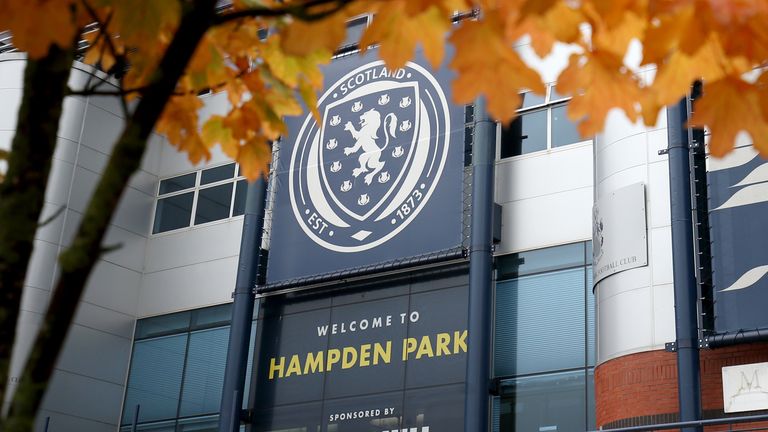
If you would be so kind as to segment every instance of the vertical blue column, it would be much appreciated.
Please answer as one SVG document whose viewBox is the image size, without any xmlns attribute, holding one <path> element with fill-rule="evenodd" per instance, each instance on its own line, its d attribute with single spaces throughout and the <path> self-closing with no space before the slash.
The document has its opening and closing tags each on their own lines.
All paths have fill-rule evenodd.
<svg viewBox="0 0 768 432">
<path fill-rule="evenodd" d="M 689 110 L 688 99 L 684 99 L 676 105 L 668 107 L 667 113 L 668 123 L 668 152 L 669 158 L 671 221 L 675 311 L 678 385 L 678 394 L 680 410 L 680 421 L 688 421 L 701 420 L 700 373 L 698 339 L 698 318 L 697 314 L 698 296 L 696 282 L 691 199 L 690 141 L 687 123 Z M 687 427 L 683 431 L 700 431 L 701 427 Z"/>
<path fill-rule="evenodd" d="M 470 248 L 468 336 L 468 351 L 466 381 L 465 420 L 464 431 L 481 432 L 488 432 L 490 368 L 491 360 L 492 279 L 492 220 L 494 197 L 494 181 L 496 130 L 496 123 L 488 117 L 484 99 L 479 98 L 474 106 L 475 120 L 472 162 L 473 170 L 472 182 Z"/>
<path fill-rule="evenodd" d="M 250 337 L 254 305 L 254 290 L 257 278 L 259 255 L 262 238 L 267 181 L 263 177 L 248 186 L 235 290 L 233 296 L 231 326 L 220 410 L 219 432 L 234 432 L 239 430 Z"/>
</svg>

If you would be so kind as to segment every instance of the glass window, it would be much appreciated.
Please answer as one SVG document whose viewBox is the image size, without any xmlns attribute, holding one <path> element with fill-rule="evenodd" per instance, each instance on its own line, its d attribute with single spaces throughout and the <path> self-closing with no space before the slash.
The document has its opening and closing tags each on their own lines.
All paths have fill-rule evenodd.
<svg viewBox="0 0 768 432">
<path fill-rule="evenodd" d="M 229 327 L 225 327 L 190 333 L 189 344 L 179 416 L 184 417 L 205 414 L 209 414 L 218 412 L 221 400 L 229 337 Z"/>
<path fill-rule="evenodd" d="M 208 169 L 202 171 L 200 184 L 203 185 L 216 182 L 233 178 L 235 170 L 235 163 Z"/>
<path fill-rule="evenodd" d="M 567 117 L 566 108 L 567 108 L 566 104 L 551 108 L 552 122 L 552 146 L 553 148 L 575 143 L 579 142 L 583 140 L 577 130 L 576 124 Z"/>
<path fill-rule="evenodd" d="M 594 366 L 596 361 L 596 354 L 595 331 L 596 327 L 595 310 L 595 297 L 593 293 L 593 278 L 592 267 L 590 266 L 586 268 L 586 287 L 587 309 L 586 315 L 587 317 L 587 366 Z"/>
<path fill-rule="evenodd" d="M 513 278 L 529 274 L 538 273 L 584 265 L 584 243 L 576 243 L 572 244 L 507 255 L 498 258 L 498 280 Z"/>
<path fill-rule="evenodd" d="M 178 191 L 194 187 L 196 180 L 196 172 L 188 174 L 163 180 L 160 183 L 159 190 L 159 194 L 161 195 Z"/>
<path fill-rule="evenodd" d="M 171 333 L 177 333 L 181 331 L 185 331 L 189 328 L 190 320 L 190 311 L 176 313 L 143 319 L 137 321 L 135 333 L 136 333 L 136 339 L 141 339 L 156 336 L 165 335 Z"/>
<path fill-rule="evenodd" d="M 179 419 L 177 432 L 218 432 L 219 430 L 218 426 L 219 416 L 217 415 L 213 415 L 211 416 L 199 417 L 187 419 Z"/>
<path fill-rule="evenodd" d="M 531 92 L 526 92 L 521 94 L 520 93 L 521 101 L 521 108 L 527 108 L 535 106 L 545 104 L 545 97 L 541 95 Z"/>
<path fill-rule="evenodd" d="M 192 324 L 191 328 L 195 330 L 218 326 L 229 325 L 231 320 L 232 303 L 228 303 L 217 306 L 208 307 L 194 311 L 192 315 Z"/>
<path fill-rule="evenodd" d="M 187 334 L 182 334 L 135 342 L 134 347 L 124 406 L 123 424 L 132 423 L 136 405 L 140 405 L 139 416 L 139 422 L 143 422 L 175 418 L 177 413 L 184 361 L 187 342 Z"/>
<path fill-rule="evenodd" d="M 243 215 L 245 211 L 246 197 L 247 196 L 248 182 L 245 180 L 241 180 L 237 182 L 236 187 L 235 198 L 233 208 L 233 212 L 232 216 L 236 216 Z"/>
<path fill-rule="evenodd" d="M 195 219 L 195 225 L 228 218 L 230 213 L 231 200 L 233 186 L 231 182 L 221 185 L 199 190 Z"/>
<path fill-rule="evenodd" d="M 547 110 L 542 110 L 529 113 L 521 114 L 506 127 L 502 128 L 501 143 L 501 157 L 503 158 L 530 153 L 547 149 Z"/>
<path fill-rule="evenodd" d="M 357 18 L 353 19 L 347 22 L 346 29 L 347 27 L 346 38 L 340 46 L 340 48 L 344 48 L 358 45 L 363 33 L 366 28 L 368 24 L 368 16 L 364 16 Z"/>
<path fill-rule="evenodd" d="M 585 313 L 584 298 L 585 268 L 579 268 L 529 276 L 497 283 L 496 295 L 495 376 L 507 376 L 573 368 L 585 366 Z"/>
<path fill-rule="evenodd" d="M 587 429 L 586 408 L 586 372 L 582 371 L 550 374 L 532 377 L 526 377 L 509 380 L 502 382 L 499 422 L 501 431 L 529 431 L 548 432 L 581 431 Z"/>
<path fill-rule="evenodd" d="M 189 226 L 191 216 L 194 197 L 194 192 L 190 192 L 177 195 L 158 199 L 156 209 L 153 229 L 153 233 L 165 232 Z"/>
<path fill-rule="evenodd" d="M 550 94 L 549 101 L 552 102 L 559 100 L 565 99 L 567 97 L 562 95 L 558 93 L 555 85 L 551 85 L 553 86 L 550 86 Z"/>
</svg>

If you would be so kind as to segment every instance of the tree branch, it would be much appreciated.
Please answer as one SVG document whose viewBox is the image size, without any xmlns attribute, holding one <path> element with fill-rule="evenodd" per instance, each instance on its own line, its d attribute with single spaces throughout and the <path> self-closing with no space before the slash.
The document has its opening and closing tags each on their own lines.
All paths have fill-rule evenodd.
<svg viewBox="0 0 768 432">
<path fill-rule="evenodd" d="M 185 4 L 180 24 L 164 56 L 150 80 L 152 86 L 144 93 L 115 146 L 109 161 L 89 203 L 72 245 L 60 256 L 61 274 L 17 390 L 13 399 L 4 432 L 27 432 L 31 430 L 35 416 L 43 397 L 89 275 L 101 253 L 103 240 L 113 213 L 132 174 L 138 169 L 148 138 L 200 41 L 212 22 L 216 0 L 196 0 Z M 56 128 L 59 122 L 53 122 L 52 127 Z"/>
<path fill-rule="evenodd" d="M 75 48 L 63 49 L 53 45 L 44 58 L 27 60 L 24 76 L 24 89 L 11 151 L 7 158 L 8 168 L 5 179 L 0 185 L 0 264 L 0 402 L 4 399 L 9 380 L 9 370 L 21 298 L 26 272 L 33 248 L 33 241 L 43 205 L 45 192 L 57 138 L 57 131 L 62 111 L 63 100 L 74 56 Z M 0 418 L 0 430 L 4 429 Z"/>
<path fill-rule="evenodd" d="M 311 0 L 306 2 L 298 4 L 293 4 L 278 8 L 251 8 L 223 14 L 217 15 L 213 24 L 214 26 L 245 18 L 254 17 L 278 17 L 290 15 L 304 21 L 313 21 L 322 19 L 335 13 L 342 9 L 354 0 Z M 332 8 L 315 13 L 310 13 L 309 10 L 316 7 L 334 4 Z"/>
</svg>

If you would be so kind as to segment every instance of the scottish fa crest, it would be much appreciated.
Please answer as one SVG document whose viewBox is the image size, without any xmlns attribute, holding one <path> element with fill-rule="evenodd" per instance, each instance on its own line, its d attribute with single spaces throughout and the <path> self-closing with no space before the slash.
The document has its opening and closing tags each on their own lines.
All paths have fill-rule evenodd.
<svg viewBox="0 0 768 432">
<path fill-rule="evenodd" d="M 322 124 L 318 124 L 311 115 L 307 116 L 295 140 L 291 158 L 289 192 L 294 215 L 305 233 L 317 244 L 336 252 L 358 252 L 379 246 L 400 233 L 423 209 L 438 184 L 448 155 L 450 122 L 446 97 L 434 77 L 425 69 L 413 62 L 395 71 L 389 71 L 380 60 L 363 66 L 347 74 L 332 85 L 319 99 L 318 108 L 322 116 Z"/>
</svg>

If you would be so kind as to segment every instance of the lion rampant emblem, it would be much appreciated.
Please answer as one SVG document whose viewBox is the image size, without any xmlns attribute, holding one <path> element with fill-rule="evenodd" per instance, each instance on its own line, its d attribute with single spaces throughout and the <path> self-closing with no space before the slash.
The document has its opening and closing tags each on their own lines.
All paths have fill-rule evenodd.
<svg viewBox="0 0 768 432">
<path fill-rule="evenodd" d="M 388 114 L 384 119 L 384 126 L 385 143 L 381 148 L 375 143 L 378 138 L 377 133 L 382 124 L 381 114 L 376 109 L 371 109 L 360 115 L 360 128 L 358 131 L 350 121 L 346 122 L 344 130 L 350 132 L 355 142 L 353 146 L 344 148 L 344 154 L 348 156 L 361 150 L 363 151 L 358 158 L 359 166 L 353 170 L 352 175 L 357 178 L 361 173 L 367 173 L 364 178 L 364 182 L 369 186 L 377 174 L 384 168 L 385 162 L 381 160 L 381 154 L 388 145 L 391 137 L 396 139 L 397 118 L 394 113 Z M 389 128 L 387 131 L 387 123 Z"/>
</svg>

